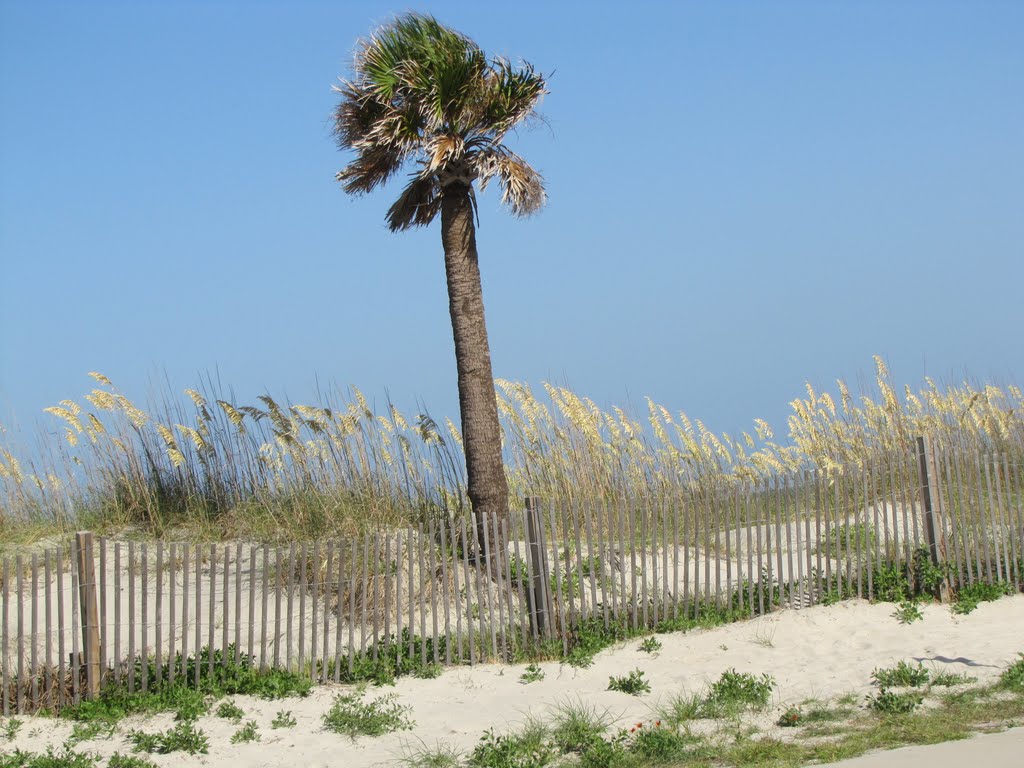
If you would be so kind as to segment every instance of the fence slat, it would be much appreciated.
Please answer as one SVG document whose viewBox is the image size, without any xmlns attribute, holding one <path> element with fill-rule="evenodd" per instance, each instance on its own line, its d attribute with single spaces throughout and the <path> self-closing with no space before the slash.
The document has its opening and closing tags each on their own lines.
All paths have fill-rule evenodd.
<svg viewBox="0 0 1024 768">
<path fill-rule="evenodd" d="M 338 567 L 337 571 L 336 602 L 335 645 L 334 658 L 334 682 L 339 682 L 342 653 L 342 633 L 344 596 L 343 583 L 345 570 L 344 555 L 344 541 L 340 539 L 337 543 Z"/>
<path fill-rule="evenodd" d="M 212 680 L 215 667 L 215 636 L 216 626 L 215 619 L 216 591 L 217 581 L 216 577 L 217 549 L 216 544 L 211 544 L 209 553 L 210 561 L 210 576 L 208 608 L 208 660 L 207 664 L 208 674 Z"/>
<path fill-rule="evenodd" d="M 105 676 L 108 670 L 108 663 L 106 647 L 109 634 L 107 620 L 107 545 L 106 537 L 99 537 L 99 557 L 100 561 L 99 576 L 99 613 L 100 655 L 99 659 L 101 674 Z"/>
<path fill-rule="evenodd" d="M 294 611 L 296 544 L 296 542 L 289 543 L 287 566 L 287 596 L 285 637 L 285 667 L 289 672 L 293 671 L 292 662 Z"/>
<path fill-rule="evenodd" d="M 357 540 L 355 536 L 351 540 L 351 549 L 348 572 L 350 574 L 349 583 L 349 604 L 348 625 L 349 629 L 348 638 L 348 669 L 350 677 L 354 674 L 355 645 L 354 641 L 355 607 L 355 600 L 356 596 L 355 581 L 357 569 Z"/>
<path fill-rule="evenodd" d="M 370 566 L 370 577 L 372 584 L 372 649 L 372 657 L 375 661 L 378 657 L 378 652 L 380 636 L 379 619 L 380 612 L 379 603 L 379 573 L 380 559 L 379 552 L 380 546 L 379 531 L 375 531 L 373 535 L 372 558 L 369 562 Z"/>
<path fill-rule="evenodd" d="M 189 585 L 190 567 L 190 546 L 185 542 L 182 546 L 182 599 L 181 630 L 182 634 L 181 651 L 181 677 L 186 686 L 188 682 L 188 668 L 187 664 L 188 654 L 188 644 L 190 631 L 189 620 L 189 605 L 190 589 Z"/>
<path fill-rule="evenodd" d="M 464 587 L 466 606 L 466 618 L 470 659 L 470 664 L 474 665 L 476 661 L 475 638 L 474 640 L 471 592 L 471 579 L 469 563 L 469 544 L 467 536 L 466 520 L 463 515 L 460 519 L 460 528 L 463 557 Z"/>
<path fill-rule="evenodd" d="M 202 623 L 202 551 L 200 543 L 195 543 L 195 606 L 194 617 L 195 621 L 194 636 L 195 647 L 194 652 L 195 657 L 194 672 L 194 684 L 197 689 L 199 688 L 202 663 L 201 659 L 202 641 L 201 627 Z"/>
<path fill-rule="evenodd" d="M 64 599 L 64 563 L 63 548 L 55 550 L 56 569 L 58 642 L 58 673 L 59 677 L 58 694 L 58 706 L 63 709 L 67 702 L 66 691 L 66 676 L 67 672 L 65 650 L 65 622 Z M 8 562 L 5 558 L 4 565 L 5 569 L 4 580 L 5 585 L 4 606 L 4 627 L 9 626 L 7 618 L 7 606 L 6 587 L 8 580 L 8 575 L 6 571 Z M 5 687 L 4 692 L 4 699 L 5 713 L 9 714 L 7 691 Z M 6 641 L 4 655 L 6 664 Z"/>
<path fill-rule="evenodd" d="M 50 709 L 54 708 L 52 697 L 54 681 L 52 650 L 52 620 L 51 616 L 52 608 L 52 551 L 48 549 L 44 551 L 44 575 L 45 597 L 44 617 L 45 649 L 45 673 L 43 691 L 43 706 Z M 6 689 L 1 689 L 6 698 Z M 3 624 L 5 634 L 7 629 Z"/>
<path fill-rule="evenodd" d="M 329 672 L 329 664 L 331 657 L 329 646 L 330 612 L 330 580 L 333 574 L 334 540 L 328 540 L 326 560 L 323 583 L 323 598 L 324 602 L 322 640 L 322 653 L 323 661 L 321 667 L 319 681 L 323 684 L 327 683 Z M 316 590 L 315 595 L 320 594 Z"/>
<path fill-rule="evenodd" d="M 391 589 L 392 589 L 391 566 L 391 539 L 390 534 L 385 533 L 384 541 L 385 551 L 383 566 L 384 575 L 383 634 L 383 638 L 385 654 L 387 656 L 390 645 Z"/>
<path fill-rule="evenodd" d="M 11 671 L 9 664 L 9 652 L 8 646 L 9 634 L 7 630 L 9 626 L 10 578 L 10 561 L 6 556 L 3 560 L 2 607 L 2 615 L 4 632 L 0 636 L 0 679 L 2 686 L 2 712 L 5 717 L 11 716 L 10 702 L 10 689 L 12 684 Z M 63 648 L 61 648 L 61 677 L 63 681 Z M 58 598 L 62 603 L 62 589 L 58 586 Z M 63 615 L 62 604 L 59 608 L 61 617 Z M 63 632 L 60 639 L 63 641 Z M 63 684 L 60 689 L 63 691 Z"/>
<path fill-rule="evenodd" d="M 163 669 L 162 662 L 163 656 L 162 613 L 163 589 L 163 572 L 164 564 L 163 541 L 158 541 L 156 559 L 156 590 L 154 611 L 155 615 L 155 651 L 156 683 L 159 688 L 162 683 Z"/>
<path fill-rule="evenodd" d="M 72 653 L 70 666 L 72 674 L 72 701 L 76 706 L 81 700 L 80 681 L 81 675 L 79 649 L 79 581 L 77 564 L 78 558 L 78 543 L 76 539 L 72 539 L 71 548 L 71 560 L 70 564 L 72 609 L 71 613 L 72 623 Z M 20 557 L 16 562 L 17 569 L 20 575 L 21 568 Z M 22 705 L 19 694 L 19 712 L 23 712 Z M 20 663 L 20 631 L 19 633 L 19 667 Z M 18 589 L 20 594 L 21 586 L 19 581 Z M 19 693 L 22 686 L 19 685 Z"/>
<path fill-rule="evenodd" d="M 429 566 L 428 576 L 430 587 L 430 597 L 432 628 L 432 660 L 435 665 L 439 662 L 438 638 L 439 634 L 436 576 L 437 569 L 436 534 L 434 519 L 432 516 L 428 522 L 428 534 L 426 542 Z"/>
<path fill-rule="evenodd" d="M 299 601 L 299 616 L 297 656 L 298 674 L 302 675 L 304 671 L 305 653 L 306 605 L 308 570 L 308 544 L 303 541 L 300 553 L 300 567 L 298 583 Z M 293 564 L 289 572 L 294 570 Z"/>
<path fill-rule="evenodd" d="M 176 595 L 177 545 L 173 541 L 169 548 L 169 594 L 168 617 L 168 636 L 169 640 L 168 661 L 168 685 L 173 687 L 175 674 L 176 661 Z"/>
<path fill-rule="evenodd" d="M 140 548 L 141 568 L 141 631 L 140 654 L 141 659 L 140 678 L 141 690 L 145 694 L 148 690 L 148 560 L 147 543 L 142 543 Z"/>
<path fill-rule="evenodd" d="M 230 595 L 230 546 L 225 544 L 223 552 L 222 577 L 221 587 L 222 591 L 221 642 L 221 663 L 224 668 L 228 667 L 231 662 L 229 655 L 229 632 L 231 612 Z"/>
<path fill-rule="evenodd" d="M 135 692 L 135 667 L 136 647 L 135 643 L 136 627 L 136 571 L 138 566 L 136 561 L 135 542 L 129 540 L 127 549 L 128 557 L 127 565 L 128 585 L 128 631 L 127 668 L 128 688 L 129 692 Z M 75 651 L 77 656 L 77 645 Z"/>
<path fill-rule="evenodd" d="M 243 640 L 241 632 L 242 596 L 242 569 L 243 547 L 241 542 L 237 542 L 235 553 L 235 609 L 234 632 L 234 664 L 238 666 L 241 656 L 241 651 L 243 644 Z"/>
<path fill-rule="evenodd" d="M 451 623 L 450 608 L 452 603 L 450 591 L 448 565 L 449 558 L 448 535 L 446 528 L 446 516 L 439 517 L 440 558 L 442 586 L 442 601 L 445 607 L 444 616 L 445 650 L 445 663 L 450 665 L 452 661 Z"/>
</svg>

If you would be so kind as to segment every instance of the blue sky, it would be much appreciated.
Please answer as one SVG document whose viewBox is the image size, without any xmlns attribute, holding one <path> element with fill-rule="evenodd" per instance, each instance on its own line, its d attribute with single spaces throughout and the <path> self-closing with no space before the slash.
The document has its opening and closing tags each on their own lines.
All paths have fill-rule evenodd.
<svg viewBox="0 0 1024 768">
<path fill-rule="evenodd" d="M 0 423 L 32 432 L 43 407 L 90 390 L 89 370 L 104 371 L 132 398 L 144 401 L 151 378 L 164 376 L 177 392 L 211 371 L 245 403 L 262 391 L 307 402 L 317 386 L 352 384 L 413 411 L 420 401 L 436 416 L 458 414 L 439 227 L 393 236 L 383 225 L 396 185 L 357 200 L 343 195 L 332 177 L 345 161 L 330 137 L 331 84 L 346 73 L 355 40 L 404 9 L 424 10 L 473 37 L 489 52 L 527 59 L 551 77 L 542 126 L 509 141 L 547 177 L 550 205 L 537 217 L 518 221 L 504 212 L 492 190 L 481 197 L 479 241 L 495 375 L 532 384 L 553 380 L 606 405 L 630 403 L 641 414 L 645 394 L 718 430 L 747 429 L 755 416 L 780 424 L 805 380 L 826 386 L 836 377 L 871 379 L 873 353 L 887 358 L 897 381 L 978 379 L 1023 381 L 1024 211 L 1024 4 L 1016 2 L 543 3 L 213 2 L 0 2 Z"/>
</svg>

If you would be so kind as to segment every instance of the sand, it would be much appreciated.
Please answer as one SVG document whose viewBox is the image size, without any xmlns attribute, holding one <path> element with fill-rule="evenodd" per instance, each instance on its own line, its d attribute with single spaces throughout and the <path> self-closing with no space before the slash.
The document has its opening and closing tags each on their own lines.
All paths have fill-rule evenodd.
<svg viewBox="0 0 1024 768">
<path fill-rule="evenodd" d="M 624 725 L 651 717 L 652 706 L 673 693 L 697 692 L 727 669 L 772 675 L 777 683 L 771 711 L 757 720 L 762 729 L 782 731 L 771 725 L 786 708 L 812 698 L 826 701 L 851 692 L 861 700 L 872 691 L 871 674 L 875 668 L 892 666 L 902 660 L 978 678 L 979 684 L 993 681 L 1024 649 L 1024 594 L 984 604 L 968 616 L 955 616 L 944 605 L 923 605 L 924 620 L 907 625 L 893 618 L 894 605 L 853 601 L 798 610 L 785 610 L 757 619 L 708 630 L 658 636 L 664 647 L 654 656 L 642 652 L 635 640 L 601 653 L 589 669 L 576 669 L 556 663 L 541 664 L 546 679 L 526 685 L 519 680 L 524 666 L 490 665 L 446 669 L 438 680 L 400 679 L 394 688 L 371 688 L 371 698 L 394 692 L 401 703 L 411 706 L 414 729 L 373 739 L 352 739 L 324 730 L 321 718 L 342 686 L 317 687 L 308 698 L 270 702 L 236 696 L 235 701 L 258 726 L 263 740 L 252 744 L 229 744 L 238 725 L 209 715 L 197 723 L 210 737 L 210 754 L 203 756 L 172 755 L 151 757 L 157 765 L 178 768 L 190 766 L 274 768 L 280 766 L 360 768 L 395 764 L 407 750 L 443 743 L 459 749 L 471 749 L 486 728 L 512 729 L 532 716 L 541 718 L 560 702 L 577 700 L 608 711 Z M 22 718 L 25 722 L 14 742 L 0 742 L 0 748 L 38 751 L 63 742 L 71 732 L 71 724 L 46 719 Z M 125 722 L 113 738 L 84 742 L 78 747 L 104 755 L 131 750 L 121 734 L 136 726 L 152 731 L 171 727 L 171 714 Z M 610 675 L 622 675 L 635 668 L 643 669 L 653 691 L 639 698 L 606 690 Z M 930 749 L 968 750 L 973 757 L 983 756 L 986 740 L 1011 752 L 1022 739 L 1020 730 L 998 737 L 985 737 Z M 917 748 L 846 763 L 852 766 L 908 766 L 920 764 Z M 289 709 L 297 721 L 295 728 L 274 730 L 269 725 L 276 712 Z M 942 765 L 938 757 L 928 757 L 929 764 Z"/>
</svg>

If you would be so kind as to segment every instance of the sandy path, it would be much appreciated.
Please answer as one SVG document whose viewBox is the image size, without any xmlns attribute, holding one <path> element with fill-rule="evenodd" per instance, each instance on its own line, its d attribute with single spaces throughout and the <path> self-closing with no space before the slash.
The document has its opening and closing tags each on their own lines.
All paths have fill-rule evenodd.
<svg viewBox="0 0 1024 768">
<path fill-rule="evenodd" d="M 273 768 L 284 766 L 359 768 L 392 764 L 409 745 L 444 743 L 463 749 L 472 747 L 487 727 L 512 728 L 530 715 L 541 716 L 560 701 L 579 699 L 615 714 L 623 724 L 650 717 L 652 705 L 672 693 L 698 691 L 728 668 L 773 676 L 777 683 L 773 709 L 758 722 L 768 730 L 783 709 L 812 697 L 824 700 L 852 692 L 861 699 L 872 690 L 870 672 L 906 660 L 977 677 L 982 683 L 991 681 L 1024 650 L 1024 594 L 981 606 L 968 616 L 954 616 L 942 605 L 923 606 L 924 620 L 905 626 L 892 617 L 894 605 L 856 601 L 795 611 L 787 610 L 754 620 L 708 630 L 659 636 L 664 648 L 655 656 L 642 653 L 636 640 L 600 654 L 591 668 L 580 670 L 554 663 L 541 664 L 547 678 L 528 685 L 520 683 L 521 666 L 490 665 L 448 669 L 436 680 L 401 679 L 394 688 L 370 689 L 373 698 L 394 691 L 402 703 L 411 705 L 414 730 L 374 739 L 351 740 L 323 730 L 321 720 L 338 688 L 331 686 L 316 689 L 309 698 L 267 702 L 237 696 L 236 702 L 260 728 L 262 743 L 231 746 L 230 738 L 238 726 L 212 716 L 202 718 L 198 725 L 211 736 L 209 756 L 153 756 L 159 766 L 192 766 Z M 1 745 L 37 751 L 49 744 L 59 745 L 71 731 L 69 724 L 29 718 L 14 743 Z M 639 666 L 652 684 L 652 693 L 638 698 L 606 690 L 609 675 L 622 675 Z M 81 746 L 105 755 L 130 749 L 121 737 L 87 742 Z M 272 730 L 269 723 L 280 709 L 290 710 L 299 722 L 294 729 Z M 121 733 L 143 724 L 146 730 L 166 729 L 173 722 L 168 714 L 147 721 L 122 724 Z"/>
</svg>

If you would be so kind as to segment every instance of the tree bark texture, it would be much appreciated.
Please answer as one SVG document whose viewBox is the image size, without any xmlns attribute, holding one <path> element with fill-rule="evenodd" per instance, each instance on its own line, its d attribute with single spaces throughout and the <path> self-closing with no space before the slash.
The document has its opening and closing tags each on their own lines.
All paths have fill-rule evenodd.
<svg viewBox="0 0 1024 768">
<path fill-rule="evenodd" d="M 485 321 L 481 279 L 475 236 L 474 213 L 469 185 L 453 181 L 444 187 L 441 211 L 441 226 L 450 310 L 456 359 L 462 432 L 467 472 L 467 491 L 476 522 L 478 540 L 482 549 L 485 543 L 484 519 L 489 530 L 493 519 L 506 520 L 508 512 L 508 486 L 504 470 L 495 388 Z M 493 566 L 501 562 L 495 533 L 491 531 L 487 542 Z"/>
</svg>

